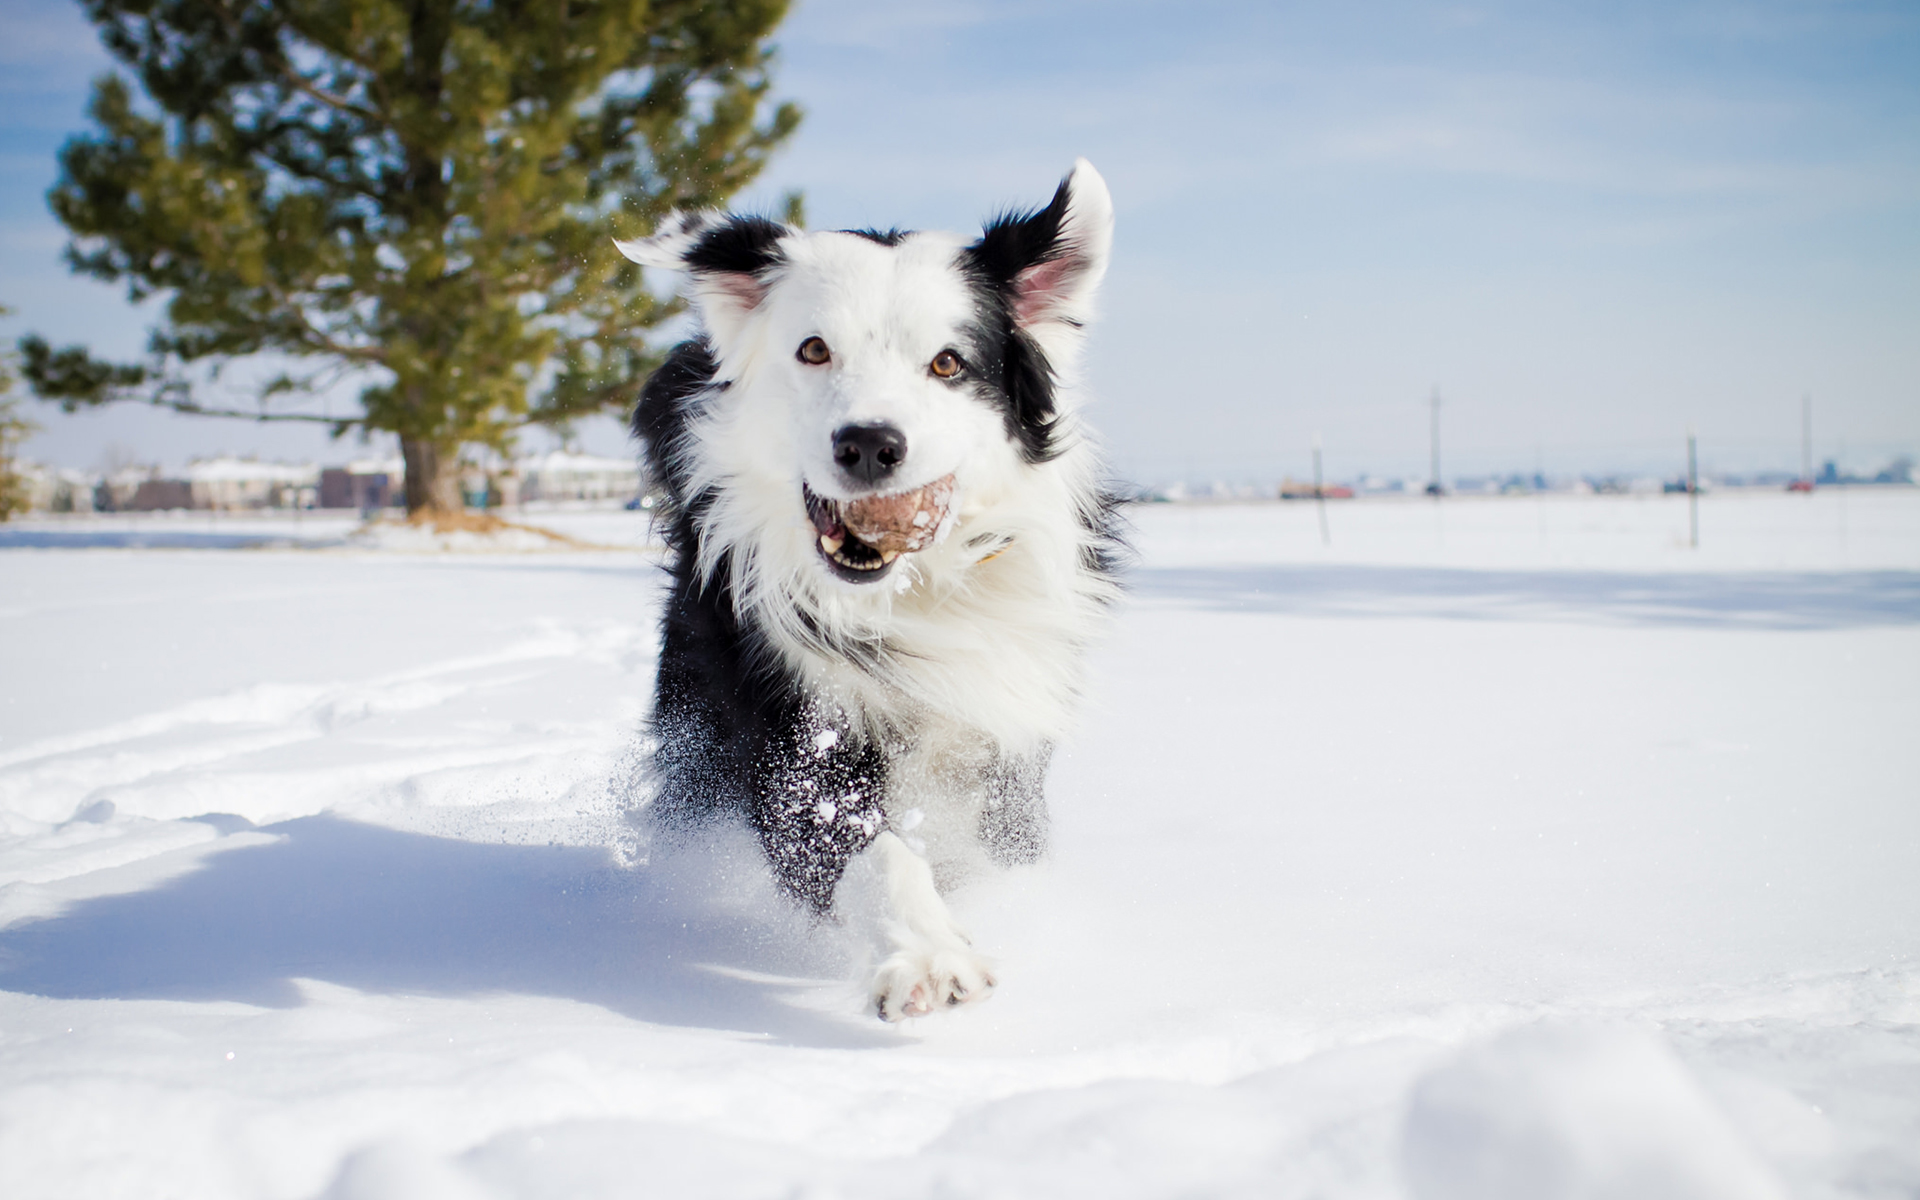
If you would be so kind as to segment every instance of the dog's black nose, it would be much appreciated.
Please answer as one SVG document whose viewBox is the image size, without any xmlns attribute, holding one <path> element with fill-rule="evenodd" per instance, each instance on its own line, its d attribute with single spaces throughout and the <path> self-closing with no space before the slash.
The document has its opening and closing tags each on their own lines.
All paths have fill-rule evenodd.
<svg viewBox="0 0 1920 1200">
<path fill-rule="evenodd" d="M 842 470 L 853 479 L 868 484 L 877 484 L 885 480 L 905 460 L 908 443 L 903 432 L 891 424 L 861 424 L 844 426 L 835 433 L 833 443 L 833 458 Z"/>
</svg>

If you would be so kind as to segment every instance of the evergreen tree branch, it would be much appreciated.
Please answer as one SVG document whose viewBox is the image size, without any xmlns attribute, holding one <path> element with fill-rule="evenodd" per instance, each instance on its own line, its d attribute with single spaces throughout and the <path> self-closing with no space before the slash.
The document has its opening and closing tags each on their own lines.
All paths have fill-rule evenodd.
<svg viewBox="0 0 1920 1200">
<path fill-rule="evenodd" d="M 412 478 L 456 461 L 461 443 L 501 445 L 526 422 L 553 423 L 630 404 L 659 358 L 648 333 L 680 308 L 651 294 L 609 239 L 646 233 L 673 207 L 717 207 L 752 180 L 800 121 L 797 107 L 771 102 L 771 36 L 787 0 L 495 0 L 81 0 L 109 50 L 129 71 L 97 83 L 90 131 L 67 143 L 50 204 L 74 237 L 67 254 L 74 269 L 168 301 L 148 367 L 100 363 L 80 348 L 40 348 L 30 366 L 35 392 L 70 407 L 135 398 L 196 415 L 359 425 L 400 435 Z M 351 419 L 271 411 L 276 396 L 317 390 L 314 380 L 277 380 L 259 393 L 260 412 L 197 400 L 198 369 L 267 353 L 328 362 L 368 379 Z M 430 480 L 408 503 L 438 503 Z"/>
<path fill-rule="evenodd" d="M 318 414 L 281 413 L 220 408 L 202 405 L 190 400 L 178 401 L 163 399 L 154 399 L 149 402 L 156 406 L 189 415 L 228 417 L 261 422 L 302 422 L 327 425 L 344 429 L 365 424 L 365 417 L 337 417 Z"/>
</svg>

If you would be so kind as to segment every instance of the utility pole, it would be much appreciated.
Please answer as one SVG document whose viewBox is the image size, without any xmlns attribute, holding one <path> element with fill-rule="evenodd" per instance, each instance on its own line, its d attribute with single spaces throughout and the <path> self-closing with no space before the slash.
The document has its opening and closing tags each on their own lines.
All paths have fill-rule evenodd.
<svg viewBox="0 0 1920 1200">
<path fill-rule="evenodd" d="M 1687 488 L 1689 508 L 1690 536 L 1690 547 L 1697 550 L 1699 544 L 1698 533 L 1698 482 L 1695 432 L 1690 425 L 1687 431 Z"/>
<path fill-rule="evenodd" d="M 1322 468 L 1322 448 L 1320 435 L 1316 433 L 1312 441 L 1314 492 L 1323 546 L 1330 546 L 1330 533 L 1326 510 Z"/>
<path fill-rule="evenodd" d="M 1431 396 L 1431 416 L 1430 437 L 1431 459 L 1431 477 L 1427 492 L 1437 500 L 1444 494 L 1444 486 L 1442 482 L 1440 452 L 1440 418 L 1441 396 L 1436 385 Z"/>
<path fill-rule="evenodd" d="M 1810 494 L 1813 482 L 1813 468 L 1811 394 L 1803 394 L 1802 449 L 1802 471 L 1801 478 Z"/>
</svg>

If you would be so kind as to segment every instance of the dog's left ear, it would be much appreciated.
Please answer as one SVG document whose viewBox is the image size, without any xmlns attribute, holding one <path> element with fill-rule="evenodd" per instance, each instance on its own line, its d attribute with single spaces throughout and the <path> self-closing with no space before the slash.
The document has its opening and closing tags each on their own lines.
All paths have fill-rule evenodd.
<svg viewBox="0 0 1920 1200">
<path fill-rule="evenodd" d="M 980 239 L 966 251 L 981 272 L 1006 298 L 1015 324 L 1044 342 L 1055 340 L 1047 335 L 1077 329 L 1092 317 L 1094 295 L 1105 273 L 1112 245 L 1113 207 L 1104 179 L 1083 157 L 1059 186 L 1049 205 L 1035 213 L 1005 216 L 989 224 Z"/>
<path fill-rule="evenodd" d="M 691 280 L 691 297 L 710 331 L 725 344 L 739 323 L 764 300 L 772 272 L 785 260 L 779 242 L 793 231 L 788 227 L 761 217 L 728 215 L 710 211 L 671 213 L 651 237 L 614 242 L 617 248 L 627 259 L 647 267 L 687 272 Z"/>
</svg>

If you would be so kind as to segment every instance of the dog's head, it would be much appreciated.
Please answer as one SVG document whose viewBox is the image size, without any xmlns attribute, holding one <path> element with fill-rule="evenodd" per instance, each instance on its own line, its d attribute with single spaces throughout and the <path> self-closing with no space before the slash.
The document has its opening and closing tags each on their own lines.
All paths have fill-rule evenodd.
<svg viewBox="0 0 1920 1200">
<path fill-rule="evenodd" d="M 991 503 L 1063 450 L 1058 374 L 1074 362 L 1111 245 L 1112 207 L 1103 179 L 1082 159 L 1042 210 L 998 217 L 972 242 L 939 233 L 851 231 L 809 233 L 760 218 L 702 212 L 675 214 L 654 237 L 617 243 L 623 254 L 640 264 L 685 272 L 724 388 L 697 431 L 700 485 L 729 493 L 734 522 L 753 527 L 757 554 L 784 558 L 769 541 L 785 538 L 822 572 L 852 585 L 869 584 L 888 576 L 899 558 L 928 550 L 946 537 L 964 504 Z"/>
</svg>

